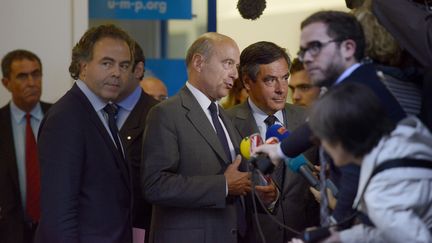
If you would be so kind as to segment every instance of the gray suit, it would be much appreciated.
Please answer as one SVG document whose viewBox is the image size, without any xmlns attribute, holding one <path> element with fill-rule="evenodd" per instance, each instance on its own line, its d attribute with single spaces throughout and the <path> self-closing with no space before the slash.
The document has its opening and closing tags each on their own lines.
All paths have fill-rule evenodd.
<svg viewBox="0 0 432 243">
<path fill-rule="evenodd" d="M 286 225 L 298 231 L 305 229 L 305 228 L 319 223 L 319 208 L 308 188 L 309 186 L 304 178 L 299 174 L 294 173 L 285 166 L 284 171 L 285 171 L 283 181 L 275 181 L 279 186 L 281 193 L 278 204 L 276 205 L 275 212 L 277 218 Z M 245 137 L 255 133 L 260 133 L 248 102 L 247 101 L 234 107 L 227 112 L 240 136 Z M 285 242 L 295 236 L 291 231 L 285 231 L 271 220 L 270 217 L 264 214 L 259 214 L 260 225 L 263 229 L 267 242 Z M 305 110 L 297 105 L 286 104 L 283 111 L 284 117 L 283 123 L 286 127 L 288 131 L 292 131 L 304 122 L 305 118 Z M 313 149 L 304 154 L 310 161 L 315 162 L 317 158 L 316 153 L 316 149 Z M 254 229 L 255 233 L 259 231 Z M 254 228 L 256 226 L 254 221 Z"/>
<path fill-rule="evenodd" d="M 214 129 L 197 101 L 188 88 L 184 87 L 178 94 L 154 107 L 148 115 L 147 126 L 144 133 L 143 149 L 144 153 L 142 161 L 143 185 L 145 196 L 153 205 L 153 213 L 151 225 L 150 242 L 199 242 L 213 243 L 224 242 L 237 242 L 237 210 L 234 203 L 226 198 L 226 182 L 223 172 L 231 161 L 225 154 Z M 230 121 L 220 108 L 220 113 L 233 144 L 237 148 L 239 144 L 239 139 Z"/>
</svg>

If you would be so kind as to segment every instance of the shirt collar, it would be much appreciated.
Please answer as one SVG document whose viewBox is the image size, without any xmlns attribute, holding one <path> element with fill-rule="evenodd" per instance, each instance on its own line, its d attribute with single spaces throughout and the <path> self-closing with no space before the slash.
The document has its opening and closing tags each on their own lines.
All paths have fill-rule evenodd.
<svg viewBox="0 0 432 243">
<path fill-rule="evenodd" d="M 102 110 L 106 105 L 107 103 L 105 102 L 101 99 L 89 89 L 87 85 L 81 80 L 76 80 L 76 83 L 77 85 L 85 95 L 88 99 L 92 105 L 94 109 L 98 112 Z"/>
<path fill-rule="evenodd" d="M 25 116 L 26 112 L 17 107 L 15 103 L 14 103 L 12 99 L 10 102 L 10 107 L 12 116 L 16 123 L 18 123 L 22 121 L 22 120 Z M 43 116 L 43 112 L 41 108 L 39 101 L 35 106 L 30 112 L 31 116 L 36 119 L 40 121 L 42 120 Z"/>
<path fill-rule="evenodd" d="M 264 121 L 269 115 L 256 106 L 250 98 L 248 98 L 248 103 L 251 108 L 252 111 L 257 123 L 260 124 L 264 123 Z M 282 110 L 280 110 L 273 114 L 278 120 L 277 122 L 280 122 L 278 123 L 283 124 L 283 114 Z"/>
<path fill-rule="evenodd" d="M 132 111 L 136 104 L 140 98 L 142 90 L 143 89 L 139 86 L 137 86 L 135 90 L 127 97 L 118 103 L 117 103 L 121 108 L 126 110 L 128 111 Z"/>
<path fill-rule="evenodd" d="M 334 84 L 335 85 L 336 85 L 342 82 L 353 72 L 360 66 L 361 66 L 361 63 L 358 63 L 354 64 L 344 71 L 339 77 Z"/>
<path fill-rule="evenodd" d="M 204 111 L 208 110 L 209 107 L 212 101 L 203 93 L 198 89 L 188 82 L 186 82 L 186 87 L 190 90 L 193 95 L 197 100 L 199 104 Z"/>
</svg>

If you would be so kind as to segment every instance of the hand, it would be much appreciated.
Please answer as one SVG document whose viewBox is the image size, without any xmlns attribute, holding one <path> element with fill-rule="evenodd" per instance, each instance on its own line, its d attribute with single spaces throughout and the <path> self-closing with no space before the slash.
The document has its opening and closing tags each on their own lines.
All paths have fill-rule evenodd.
<svg viewBox="0 0 432 243">
<path fill-rule="evenodd" d="M 333 210 L 335 209 L 337 203 L 337 199 L 333 196 L 333 194 L 329 188 L 326 189 L 326 190 L 328 201 L 328 207 Z M 315 198 L 315 200 L 319 203 L 321 202 L 321 198 L 320 191 L 319 191 L 312 187 L 309 188 L 309 189 Z"/>
<path fill-rule="evenodd" d="M 280 162 L 283 158 L 279 156 L 278 152 L 278 148 L 280 145 L 280 143 L 276 144 L 264 144 L 257 147 L 252 151 L 252 154 L 253 156 L 259 153 L 267 154 L 270 158 L 272 162 L 275 166 L 278 166 Z"/>
<path fill-rule="evenodd" d="M 271 182 L 269 185 L 265 186 L 255 186 L 255 188 L 257 192 L 257 194 L 266 206 L 270 205 L 272 203 L 277 199 L 278 193 L 277 187 L 275 185 L 273 181 L 271 181 Z"/>
<path fill-rule="evenodd" d="M 340 243 L 341 241 L 339 232 L 334 229 L 335 228 L 330 228 L 331 235 L 327 238 L 320 242 L 321 243 Z"/>
<path fill-rule="evenodd" d="M 252 184 L 250 178 L 250 173 L 246 172 L 239 172 L 238 168 L 241 162 L 241 156 L 237 155 L 236 159 L 229 165 L 224 173 L 224 175 L 226 179 L 228 187 L 228 195 L 232 195 L 236 196 L 241 195 L 245 195 L 249 192 L 250 192 L 252 188 Z"/>
</svg>

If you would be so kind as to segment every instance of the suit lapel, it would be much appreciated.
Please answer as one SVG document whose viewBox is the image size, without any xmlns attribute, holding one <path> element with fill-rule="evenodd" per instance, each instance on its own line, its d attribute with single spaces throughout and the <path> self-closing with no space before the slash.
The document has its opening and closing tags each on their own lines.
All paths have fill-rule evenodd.
<svg viewBox="0 0 432 243">
<path fill-rule="evenodd" d="M 251 109 L 246 101 L 239 105 L 238 111 L 233 122 L 241 137 L 243 138 L 255 133 L 259 133 L 259 130 L 255 120 L 252 113 Z"/>
<path fill-rule="evenodd" d="M 197 101 L 190 91 L 185 87 L 180 91 L 180 95 L 182 102 L 183 107 L 189 111 L 185 115 L 196 129 L 202 136 L 221 159 L 227 164 L 231 163 L 231 159 L 228 159 L 224 151 L 215 131 L 213 127 Z"/>
<path fill-rule="evenodd" d="M 75 83 L 71 90 L 72 94 L 77 95 L 83 106 L 86 110 L 90 120 L 97 129 L 103 138 L 104 142 L 109 148 L 113 156 L 116 163 L 122 174 L 128 188 L 130 189 L 130 178 L 127 163 L 123 157 L 122 159 L 120 155 L 117 151 L 117 149 L 109 134 L 93 107 L 87 98 L 81 90 L 80 90 Z"/>
</svg>

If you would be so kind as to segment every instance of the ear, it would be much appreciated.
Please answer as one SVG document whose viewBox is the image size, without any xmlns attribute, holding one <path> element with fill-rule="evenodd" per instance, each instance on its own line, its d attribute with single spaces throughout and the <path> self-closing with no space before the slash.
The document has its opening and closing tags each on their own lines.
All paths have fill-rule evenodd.
<svg viewBox="0 0 432 243">
<path fill-rule="evenodd" d="M 355 41 L 354 41 L 350 39 L 343 41 L 341 44 L 341 51 L 343 58 L 347 60 L 354 59 L 355 57 L 356 45 Z"/>
<path fill-rule="evenodd" d="M 84 61 L 81 61 L 79 65 L 80 65 L 80 69 L 79 78 L 84 81 L 84 80 L 86 76 L 86 74 L 88 63 Z"/>
<path fill-rule="evenodd" d="M 10 84 L 10 80 L 7 78 L 3 77 L 2 80 L 2 82 L 6 89 L 10 91 L 9 84 Z"/>
<path fill-rule="evenodd" d="M 249 92 L 251 88 L 251 85 L 250 84 L 252 81 L 248 75 L 245 75 L 243 80 L 243 84 L 246 90 Z"/>
<path fill-rule="evenodd" d="M 134 72 L 134 77 L 137 79 L 141 79 L 142 76 L 143 78 L 144 72 L 144 66 L 143 62 L 138 62 L 140 63 L 136 64 Z"/>
<path fill-rule="evenodd" d="M 203 67 L 205 63 L 205 57 L 201 54 L 197 53 L 193 55 L 192 60 L 192 65 L 193 67 L 197 72 L 201 72 Z"/>
</svg>

